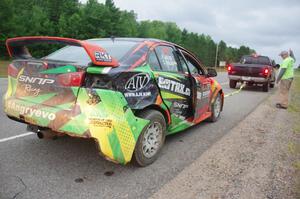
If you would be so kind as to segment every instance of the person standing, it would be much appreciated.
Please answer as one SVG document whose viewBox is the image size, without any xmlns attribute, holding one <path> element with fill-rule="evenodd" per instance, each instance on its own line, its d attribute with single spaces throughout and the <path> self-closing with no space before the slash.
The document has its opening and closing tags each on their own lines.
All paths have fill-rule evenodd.
<svg viewBox="0 0 300 199">
<path fill-rule="evenodd" d="M 277 108 L 286 109 L 288 108 L 288 104 L 289 92 L 294 76 L 294 64 L 296 60 L 292 50 L 290 48 L 289 52 L 287 51 L 283 51 L 278 55 L 281 56 L 283 60 L 281 64 L 280 65 L 280 70 L 276 81 L 277 85 L 279 82 L 279 101 L 276 105 Z"/>
</svg>

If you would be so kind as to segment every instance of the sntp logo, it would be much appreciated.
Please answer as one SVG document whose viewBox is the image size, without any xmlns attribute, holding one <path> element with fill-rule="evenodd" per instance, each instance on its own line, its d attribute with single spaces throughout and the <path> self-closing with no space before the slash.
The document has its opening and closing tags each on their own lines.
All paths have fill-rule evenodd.
<svg viewBox="0 0 300 199">
<path fill-rule="evenodd" d="M 20 81 L 18 82 L 21 82 L 35 84 L 43 85 L 48 84 L 52 84 L 56 81 L 54 79 L 50 79 L 37 77 L 30 77 L 25 75 L 21 75 L 18 80 Z"/>
</svg>

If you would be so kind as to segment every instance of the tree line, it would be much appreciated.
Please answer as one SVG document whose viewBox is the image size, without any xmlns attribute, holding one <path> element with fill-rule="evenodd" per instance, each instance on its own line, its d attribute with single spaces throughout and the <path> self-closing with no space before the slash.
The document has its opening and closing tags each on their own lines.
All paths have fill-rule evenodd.
<svg viewBox="0 0 300 199">
<path fill-rule="evenodd" d="M 81 3 L 77 0 L 0 0 L 0 56 L 3 60 L 8 57 L 5 47 L 5 40 L 12 37 L 41 35 L 67 37 L 83 39 L 109 37 L 113 36 L 118 37 L 133 37 L 156 38 L 166 40 L 180 45 L 195 53 L 206 66 L 214 66 L 217 45 L 209 35 L 194 33 L 184 29 L 180 29 L 175 22 L 149 21 L 137 21 L 137 15 L 133 11 L 121 10 L 114 4 L 113 0 L 106 0 L 105 3 L 100 3 L 95 0 L 88 0 L 85 4 Z M 218 45 L 218 60 L 223 60 L 229 62 L 238 61 L 241 56 L 246 54 L 250 54 L 255 51 L 246 46 L 241 46 L 238 48 L 228 46 L 224 41 L 220 41 Z"/>
</svg>

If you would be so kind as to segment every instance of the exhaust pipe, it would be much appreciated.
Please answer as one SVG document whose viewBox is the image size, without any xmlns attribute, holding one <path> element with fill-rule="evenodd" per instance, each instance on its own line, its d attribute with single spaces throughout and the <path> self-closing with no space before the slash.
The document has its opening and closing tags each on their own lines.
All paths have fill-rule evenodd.
<svg viewBox="0 0 300 199">
<path fill-rule="evenodd" d="M 27 127 L 27 131 L 30 132 L 36 133 L 38 138 L 41 139 L 53 139 L 53 140 L 57 139 L 57 134 L 50 130 L 45 128 L 43 128 L 36 126 L 32 125 L 28 125 Z"/>
<path fill-rule="evenodd" d="M 38 138 L 43 139 L 52 139 L 54 140 L 58 138 L 58 136 L 53 131 L 49 130 L 41 130 L 38 132 L 37 133 Z"/>
</svg>

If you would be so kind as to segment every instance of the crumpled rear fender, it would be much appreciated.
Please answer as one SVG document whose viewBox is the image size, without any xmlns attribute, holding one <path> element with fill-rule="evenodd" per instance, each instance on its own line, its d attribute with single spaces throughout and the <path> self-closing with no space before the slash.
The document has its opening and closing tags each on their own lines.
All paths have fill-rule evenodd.
<svg viewBox="0 0 300 199">
<path fill-rule="evenodd" d="M 76 137 L 90 138 L 94 138 L 98 144 L 101 154 L 111 161 L 123 164 L 128 163 L 132 157 L 138 137 L 149 121 L 135 116 L 133 112 L 129 107 L 125 98 L 121 92 L 103 89 L 96 89 L 80 88 L 77 95 L 77 99 L 75 104 L 71 105 L 46 106 L 10 96 L 8 92 L 4 99 L 4 110 L 8 116 L 29 124 L 51 129 L 53 131 Z"/>
<path fill-rule="evenodd" d="M 99 145 L 100 152 L 108 159 L 122 164 L 128 163 L 131 159 L 139 136 L 144 127 L 149 123 L 149 121 L 135 116 L 129 107 L 122 93 L 116 91 L 100 89 L 93 89 L 81 88 L 78 94 L 76 105 L 79 106 L 81 111 L 78 122 L 82 121 L 80 118 L 84 118 L 84 122 L 86 126 L 87 130 L 91 137 L 95 139 Z M 76 118 L 71 126 L 76 125 Z"/>
</svg>

